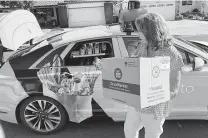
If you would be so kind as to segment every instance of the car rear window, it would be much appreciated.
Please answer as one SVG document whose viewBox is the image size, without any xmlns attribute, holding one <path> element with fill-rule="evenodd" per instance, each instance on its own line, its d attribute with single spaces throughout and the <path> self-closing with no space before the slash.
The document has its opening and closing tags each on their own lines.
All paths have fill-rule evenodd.
<svg viewBox="0 0 208 138">
<path fill-rule="evenodd" d="M 27 69 L 35 63 L 35 62 L 49 51 L 53 49 L 52 45 L 48 45 L 43 47 L 42 47 L 30 53 L 23 56 L 19 55 L 11 58 L 9 59 L 8 59 L 13 69 Z"/>
<path fill-rule="evenodd" d="M 64 46 L 63 46 L 53 51 L 39 63 L 36 67 L 36 68 L 40 68 L 44 66 L 44 65 L 48 63 L 52 64 L 54 56 L 57 54 L 58 55 L 60 55 L 64 50 L 67 46 L 68 45 Z"/>
</svg>

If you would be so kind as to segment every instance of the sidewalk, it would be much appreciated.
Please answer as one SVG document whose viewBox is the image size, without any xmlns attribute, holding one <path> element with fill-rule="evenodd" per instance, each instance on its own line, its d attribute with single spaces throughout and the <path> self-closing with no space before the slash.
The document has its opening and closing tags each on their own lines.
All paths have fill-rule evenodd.
<svg viewBox="0 0 208 138">
<path fill-rule="evenodd" d="M 187 36 L 201 35 L 208 34 L 208 21 L 204 21 L 192 20 L 181 20 L 177 21 L 167 21 L 169 27 L 172 34 L 175 35 L 186 35 L 184 36 L 189 35 Z"/>
</svg>

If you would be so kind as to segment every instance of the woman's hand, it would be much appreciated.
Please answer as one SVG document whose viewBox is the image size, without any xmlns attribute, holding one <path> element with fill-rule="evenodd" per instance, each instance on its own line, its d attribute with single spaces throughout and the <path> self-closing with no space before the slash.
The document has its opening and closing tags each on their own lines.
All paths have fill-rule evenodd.
<svg viewBox="0 0 208 138">
<path fill-rule="evenodd" d="M 69 72 L 65 72 L 62 74 L 61 75 L 62 78 L 67 77 L 68 78 L 72 78 L 72 74 L 68 73 Z"/>
<path fill-rule="evenodd" d="M 100 59 L 96 57 L 94 62 L 93 63 L 96 68 L 96 69 L 101 70 L 102 68 L 102 66 L 101 59 Z"/>
</svg>

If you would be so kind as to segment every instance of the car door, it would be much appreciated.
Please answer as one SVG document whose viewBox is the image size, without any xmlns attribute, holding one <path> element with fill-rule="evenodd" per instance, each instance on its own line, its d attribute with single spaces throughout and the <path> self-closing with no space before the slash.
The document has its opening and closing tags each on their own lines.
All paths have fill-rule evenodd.
<svg viewBox="0 0 208 138">
<path fill-rule="evenodd" d="M 120 50 L 118 46 L 117 38 L 113 37 L 114 38 L 98 38 L 81 41 L 75 42 L 73 43 L 67 48 L 65 50 L 61 55 L 64 60 L 64 66 L 68 68 L 69 71 L 73 73 L 78 72 L 86 72 L 95 71 L 95 68 L 93 64 L 95 57 L 97 57 L 101 59 L 105 58 L 120 57 L 121 57 Z M 102 83 L 102 75 L 100 75 L 97 79 L 94 87 L 93 100 L 92 104 L 93 108 L 93 112 L 95 116 L 103 116 L 102 112 L 101 114 L 99 113 L 104 111 L 108 116 L 109 116 L 116 120 L 118 114 L 117 112 L 123 111 L 123 106 L 120 106 L 120 104 L 111 100 L 104 98 L 103 94 Z M 90 48 L 90 47 L 94 48 L 92 52 Z M 99 109 L 102 108 L 102 110 Z"/>
<path fill-rule="evenodd" d="M 119 48 L 121 52 L 121 57 L 129 57 L 127 50 L 129 48 L 133 46 L 133 47 L 138 45 L 134 45 L 136 44 L 135 41 L 138 42 L 139 38 L 139 37 L 135 35 L 136 36 L 132 35 L 129 35 L 131 36 L 119 36 L 117 37 L 118 39 Z M 120 118 L 119 116 L 119 121 L 124 121 L 125 119 L 125 117 L 128 106 L 124 104 L 120 104 L 119 106 L 122 106 L 122 110 L 120 114 L 119 113 Z"/>
<path fill-rule="evenodd" d="M 207 95 L 208 94 L 206 88 L 207 90 L 208 86 L 206 83 L 208 79 L 208 68 L 207 61 L 205 64 L 203 70 L 199 71 L 193 71 L 192 67 L 194 59 L 194 57 L 197 57 L 197 55 L 192 53 L 192 52 L 177 47 L 183 58 L 183 61 L 185 65 L 183 68 L 182 77 L 179 94 L 175 100 L 175 104 L 172 111 L 170 118 L 177 118 L 175 119 L 182 118 L 194 117 L 196 118 L 199 116 L 203 116 L 207 115 L 207 108 L 208 102 L 206 94 Z M 118 38 L 118 41 L 122 49 L 121 51 L 122 57 L 128 57 L 128 53 L 127 53 L 126 49 L 128 49 L 128 46 L 132 46 L 132 41 L 138 41 L 138 37 L 136 36 L 124 36 Z M 127 47 L 122 47 L 122 45 L 124 45 Z"/>
<path fill-rule="evenodd" d="M 80 72 L 86 72 L 95 71 L 95 67 L 94 67 L 93 63 L 96 57 L 100 58 L 100 59 L 104 58 L 108 58 L 112 57 L 119 56 L 120 53 L 115 49 L 114 50 L 113 44 L 116 42 L 114 38 L 96 38 L 98 39 L 93 39 L 81 41 L 74 42 L 70 43 L 68 47 L 64 50 L 60 56 L 61 56 L 64 62 L 64 67 L 69 69 L 69 71 L 73 73 Z M 102 44 L 106 44 L 107 45 L 107 49 L 105 51 L 98 47 L 102 47 Z M 93 48 L 96 47 L 96 50 Z"/>
<path fill-rule="evenodd" d="M 189 50 L 183 49 L 176 46 L 178 50 L 181 54 L 183 58 L 184 65 L 181 78 L 181 82 L 178 96 L 176 97 L 174 106 L 171 113 L 170 117 L 178 119 L 182 118 L 187 119 L 199 119 L 199 118 L 207 115 L 207 109 L 208 101 L 207 99 L 208 93 L 207 89 L 208 87 L 207 83 L 208 79 L 208 67 L 207 62 L 205 59 L 205 64 L 202 70 L 198 71 L 193 71 L 192 67 L 194 62 L 194 58 L 198 56 L 197 55 Z"/>
</svg>

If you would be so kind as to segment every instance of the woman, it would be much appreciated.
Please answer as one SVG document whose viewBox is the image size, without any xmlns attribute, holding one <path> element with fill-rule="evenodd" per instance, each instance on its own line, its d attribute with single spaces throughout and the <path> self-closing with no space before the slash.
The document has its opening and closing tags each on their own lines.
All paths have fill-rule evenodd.
<svg viewBox="0 0 208 138">
<path fill-rule="evenodd" d="M 145 127 L 145 138 L 159 138 L 163 131 L 163 125 L 165 121 L 165 118 L 169 116 L 173 102 L 175 96 L 177 95 L 179 88 L 181 72 L 181 69 L 183 65 L 183 61 L 181 55 L 173 45 L 172 39 L 165 21 L 164 18 L 159 15 L 152 13 L 147 13 L 142 15 L 136 19 L 135 23 L 137 28 L 139 37 L 140 37 L 141 41 L 136 49 L 132 48 L 129 48 L 129 57 L 145 57 L 166 56 L 170 56 L 170 85 L 171 97 L 170 101 L 153 106 L 139 110 L 132 107 L 128 107 L 126 118 L 124 125 L 125 138 L 138 138 L 139 130 Z"/>
</svg>

